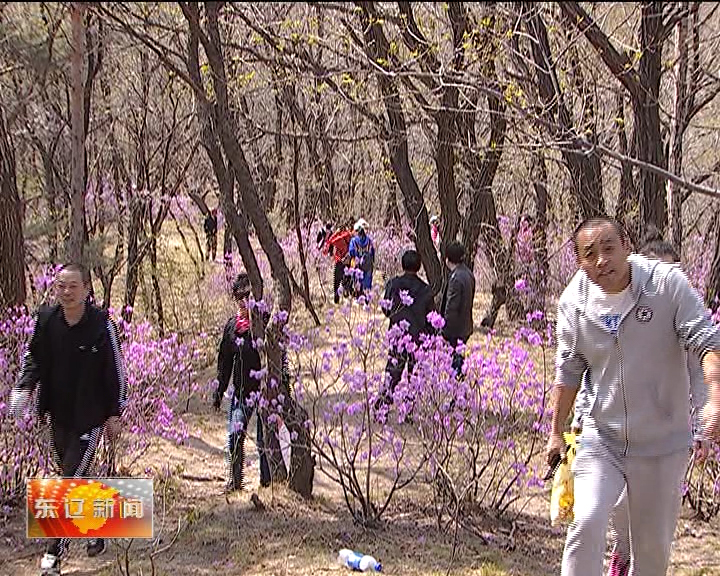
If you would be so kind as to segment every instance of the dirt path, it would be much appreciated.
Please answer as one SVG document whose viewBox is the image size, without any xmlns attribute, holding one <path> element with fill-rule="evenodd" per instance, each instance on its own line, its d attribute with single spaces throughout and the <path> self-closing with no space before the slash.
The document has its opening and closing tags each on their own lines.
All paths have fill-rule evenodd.
<svg viewBox="0 0 720 576">
<path fill-rule="evenodd" d="M 249 439 L 245 450 L 249 457 L 247 490 L 227 500 L 222 492 L 225 474 L 224 455 L 225 432 L 224 417 L 202 408 L 189 418 L 191 437 L 185 446 L 177 447 L 160 442 L 146 462 L 161 470 L 164 465 L 178 473 L 163 486 L 168 512 L 164 522 L 159 505 L 156 510 L 155 529 L 162 548 L 173 540 L 178 523 L 183 527 L 174 543 L 155 559 L 156 575 L 232 574 L 275 576 L 301 575 L 340 570 L 333 562 L 338 549 L 345 547 L 366 551 L 383 560 L 386 573 L 414 575 L 446 574 L 453 555 L 453 534 L 439 533 L 428 510 L 415 495 L 400 495 L 388 515 L 386 528 L 371 532 L 354 525 L 343 507 L 339 489 L 320 473 L 316 475 L 315 498 L 308 503 L 283 488 L 258 489 L 258 462 L 253 439 Z M 511 542 L 507 531 L 489 521 L 481 523 L 481 533 L 490 540 L 485 545 L 479 537 L 460 531 L 452 574 L 540 576 L 558 575 L 563 538 L 561 530 L 551 529 L 542 510 L 546 510 L 544 502 L 535 502 L 538 515 L 519 518 Z M 720 575 L 720 527 L 682 519 L 679 525 L 670 574 L 681 576 Z M 38 559 L 43 549 L 42 543 L 24 540 L 25 519 L 17 512 L 0 525 L 0 576 L 37 576 Z M 62 570 L 64 574 L 79 576 L 120 574 L 116 562 L 124 563 L 124 555 L 116 543 L 99 559 L 86 559 L 81 543 L 74 544 Z M 150 574 L 148 543 L 139 541 L 132 546 L 128 556 L 131 575 Z M 257 492 L 267 509 L 258 512 L 249 499 L 252 493 Z"/>
</svg>

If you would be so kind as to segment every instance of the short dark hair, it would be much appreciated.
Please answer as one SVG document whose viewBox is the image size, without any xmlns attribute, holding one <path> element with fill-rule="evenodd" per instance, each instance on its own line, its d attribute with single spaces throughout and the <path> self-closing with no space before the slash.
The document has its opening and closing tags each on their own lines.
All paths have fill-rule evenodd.
<svg viewBox="0 0 720 576">
<path fill-rule="evenodd" d="M 91 278 L 89 269 L 83 265 L 79 263 L 75 262 L 71 262 L 63 265 L 60 271 L 64 271 L 75 272 L 79 274 L 81 278 L 83 285 L 88 286 L 91 284 Z"/>
<path fill-rule="evenodd" d="M 584 230 L 589 227 L 605 224 L 611 224 L 615 229 L 620 237 L 621 241 L 628 242 L 629 238 L 627 231 L 617 220 L 608 216 L 601 215 L 588 218 L 582 221 L 576 228 L 573 233 L 573 241 L 574 249 L 576 256 L 579 252 L 578 245 L 578 235 Z"/>
<path fill-rule="evenodd" d="M 410 249 L 404 252 L 401 259 L 402 269 L 405 271 L 416 273 L 420 270 L 421 266 L 421 259 L 419 254 L 416 250 Z"/>
<path fill-rule="evenodd" d="M 675 263 L 680 262 L 680 258 L 674 247 L 669 243 L 665 241 L 660 241 L 656 240 L 644 245 L 640 251 L 640 253 L 648 257 L 655 257 L 659 259 L 666 257 L 670 257 Z"/>
<path fill-rule="evenodd" d="M 457 241 L 453 241 L 446 246 L 445 253 L 447 258 L 451 263 L 455 264 L 459 264 L 463 262 L 465 258 L 465 248 L 463 244 Z"/>
<path fill-rule="evenodd" d="M 246 298 L 250 295 L 250 291 L 251 285 L 250 286 L 249 276 L 245 273 L 239 273 L 236 277 L 233 283 L 232 288 L 232 294 L 234 299 L 239 301 Z"/>
</svg>

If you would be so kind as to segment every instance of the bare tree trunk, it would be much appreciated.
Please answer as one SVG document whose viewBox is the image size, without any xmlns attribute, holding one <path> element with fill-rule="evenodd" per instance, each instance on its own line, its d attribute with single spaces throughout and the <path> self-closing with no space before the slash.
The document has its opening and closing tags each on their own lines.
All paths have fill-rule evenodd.
<svg viewBox="0 0 720 576">
<path fill-rule="evenodd" d="M 225 218 L 225 224 L 223 234 L 223 257 L 229 256 L 232 257 L 233 249 L 233 237 L 231 228 L 228 223 L 227 218 Z"/>
<path fill-rule="evenodd" d="M 140 249 L 140 237 L 144 218 L 145 204 L 143 198 L 139 195 L 137 191 L 129 191 L 129 216 L 127 246 L 127 265 L 125 295 L 122 316 L 126 322 L 130 322 L 132 319 L 134 307 L 140 280 L 142 257 Z"/>
<path fill-rule="evenodd" d="M 394 80 L 382 71 L 375 75 L 382 95 L 389 126 L 389 137 L 390 163 L 403 195 L 406 212 L 409 220 L 414 228 L 416 245 L 429 283 L 435 295 L 441 291 L 443 280 L 443 271 L 430 235 L 429 219 L 425 202 L 414 175 L 409 158 L 407 128 L 400 92 Z M 365 37 L 366 50 L 373 61 L 389 61 L 389 44 L 373 2 L 355 2 L 361 10 L 360 15 Z"/>
<path fill-rule="evenodd" d="M 80 2 L 73 2 L 71 9 L 72 39 L 71 78 L 72 173 L 70 211 L 71 212 L 69 237 L 66 249 L 67 257 L 70 261 L 83 262 L 83 243 L 85 214 L 84 205 L 85 189 L 84 191 L 86 161 L 85 138 L 85 128 L 83 66 L 85 55 L 85 32 L 84 23 L 85 5 Z"/>
<path fill-rule="evenodd" d="M 534 296 L 533 309 L 545 312 L 547 288 L 549 276 L 549 265 L 547 247 L 547 228 L 548 224 L 547 213 L 549 202 L 547 183 L 547 169 L 542 152 L 537 152 L 533 157 L 533 184 L 535 192 L 535 199 L 536 211 L 533 226 L 533 240 L 536 268 L 535 273 L 531 279 L 532 292 Z"/>
<path fill-rule="evenodd" d="M 710 227 L 710 229 L 714 234 L 715 244 L 713 252 L 712 261 L 706 289 L 705 302 L 708 307 L 715 311 L 720 307 L 720 212 L 716 212 Z"/>
<path fill-rule="evenodd" d="M 294 226 L 297 238 L 303 284 L 303 290 L 301 295 L 316 325 L 319 326 L 320 322 L 311 300 L 309 278 L 306 261 L 306 256 L 302 234 L 299 208 L 300 198 L 298 174 L 300 146 L 298 137 L 293 137 L 293 164 L 292 173 L 294 197 Z"/>
<path fill-rule="evenodd" d="M 0 101 L 0 235 L 2 239 L 0 245 L 0 308 L 24 304 L 26 296 L 25 260 L 23 229 L 23 206 L 18 193 L 16 181 L 16 168 L 14 152 L 7 129 L 4 110 Z"/>
<path fill-rule="evenodd" d="M 219 134 L 211 118 L 212 114 L 210 103 L 196 93 L 197 108 L 203 146 L 209 158 L 218 183 L 221 207 L 226 223 L 235 238 L 242 261 L 251 284 L 253 296 L 258 302 L 264 297 L 264 285 L 254 251 L 250 243 L 247 218 L 244 212 L 237 209 L 234 192 L 235 182 L 235 174 L 230 164 L 226 165 L 222 154 Z M 188 54 L 187 67 L 189 75 L 198 86 L 202 85 L 199 60 L 199 30 L 191 23 L 188 44 Z M 254 313 L 253 318 L 254 333 L 264 336 L 264 326 L 260 318 Z M 198 3 L 191 3 L 188 8 L 195 17 L 199 17 Z"/>
<path fill-rule="evenodd" d="M 662 55 L 663 2 L 643 2 L 641 6 L 640 48 L 642 52 L 638 69 L 641 88 L 633 103 L 635 147 L 638 159 L 662 168 L 666 166 L 660 127 L 659 100 L 662 63 L 661 59 Z M 639 178 L 640 206 L 640 223 L 642 232 L 650 224 L 656 226 L 658 230 L 664 230 L 667 222 L 667 212 L 665 203 L 664 180 L 657 173 L 641 169 Z"/>
<path fill-rule="evenodd" d="M 213 73 L 213 80 L 216 97 L 216 122 L 225 154 L 236 175 L 244 209 L 251 220 L 261 246 L 268 258 L 274 280 L 275 302 L 278 309 L 290 313 L 292 309 L 292 300 L 290 275 L 283 253 L 268 219 L 261 205 L 257 187 L 252 177 L 244 152 L 237 139 L 238 127 L 230 108 L 224 59 L 222 52 L 218 23 L 219 5 L 208 1 L 205 5 L 208 25 L 208 41 L 203 44 Z M 268 376 L 267 396 L 270 401 L 278 395 L 282 379 L 282 325 L 272 319 L 266 330 L 266 353 Z M 277 431 L 267 420 L 267 413 L 263 417 L 271 473 L 276 480 L 286 480 L 288 474 L 281 455 Z M 186 11 L 190 24 L 199 30 L 199 23 Z"/>
<path fill-rule="evenodd" d="M 149 252 L 151 268 L 151 278 L 154 301 L 157 318 L 157 324 L 160 337 L 164 337 L 164 315 L 162 299 L 159 280 L 157 261 L 157 242 L 156 237 L 154 234 L 150 240 L 150 248 Z"/>
<path fill-rule="evenodd" d="M 605 205 L 602 190 L 601 168 L 599 155 L 594 152 L 588 153 L 573 135 L 572 119 L 565 103 L 558 79 L 545 24 L 539 12 L 539 5 L 522 1 L 521 9 L 525 14 L 525 21 L 528 32 L 532 40 L 531 44 L 532 56 L 534 61 L 538 88 L 547 119 L 554 124 L 553 136 L 569 143 L 562 147 L 562 155 L 572 179 L 574 194 L 582 219 L 605 214 Z"/>
<path fill-rule="evenodd" d="M 687 35 L 687 17 L 682 17 L 678 23 L 675 43 L 676 53 L 675 99 L 670 164 L 670 172 L 682 177 L 683 151 L 683 140 L 685 129 L 688 62 Z M 670 235 L 671 241 L 677 252 L 681 255 L 683 234 L 682 211 L 682 200 L 683 192 L 676 183 L 670 181 L 667 198 Z"/>
</svg>

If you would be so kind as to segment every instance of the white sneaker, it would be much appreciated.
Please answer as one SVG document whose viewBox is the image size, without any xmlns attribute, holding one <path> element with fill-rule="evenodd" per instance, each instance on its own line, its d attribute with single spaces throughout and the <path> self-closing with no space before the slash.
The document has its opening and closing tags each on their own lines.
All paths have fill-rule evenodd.
<svg viewBox="0 0 720 576">
<path fill-rule="evenodd" d="M 46 553 L 43 557 L 40 564 L 41 572 L 41 576 L 60 576 L 61 572 L 60 571 L 61 560 L 56 556 L 48 553 Z"/>
</svg>

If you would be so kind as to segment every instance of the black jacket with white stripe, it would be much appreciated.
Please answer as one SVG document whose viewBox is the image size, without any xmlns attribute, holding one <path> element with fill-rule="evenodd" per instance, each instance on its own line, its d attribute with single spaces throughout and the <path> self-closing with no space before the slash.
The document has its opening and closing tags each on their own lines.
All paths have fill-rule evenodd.
<svg viewBox="0 0 720 576">
<path fill-rule="evenodd" d="M 116 328 L 106 311 L 89 304 L 82 318 L 75 326 L 69 326 L 65 320 L 61 307 L 57 305 L 52 307 L 41 307 L 38 312 L 34 331 L 24 361 L 18 388 L 33 391 L 40 382 L 40 388 L 37 406 L 40 415 L 49 414 L 54 421 L 81 434 L 101 425 L 110 417 L 121 415 L 126 401 L 127 388 Z"/>
</svg>

